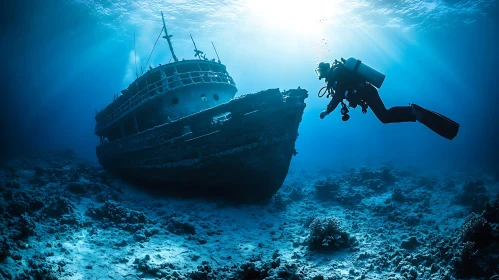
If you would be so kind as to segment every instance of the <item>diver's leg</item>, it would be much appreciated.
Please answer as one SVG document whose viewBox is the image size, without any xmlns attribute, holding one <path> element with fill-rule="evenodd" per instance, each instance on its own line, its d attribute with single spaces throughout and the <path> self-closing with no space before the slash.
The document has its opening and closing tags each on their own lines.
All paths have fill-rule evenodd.
<svg viewBox="0 0 499 280">
<path fill-rule="evenodd" d="M 411 106 L 399 106 L 393 107 L 387 110 L 376 89 L 373 86 L 367 85 L 362 92 L 362 96 L 365 102 L 366 102 L 373 112 L 382 123 L 414 122 L 416 121 L 416 118 L 412 111 Z"/>
<path fill-rule="evenodd" d="M 393 107 L 388 110 L 387 111 L 376 89 L 372 86 L 368 85 L 362 90 L 361 94 L 364 100 L 382 123 L 409 122 L 413 122 L 417 121 L 423 124 L 438 134 L 447 139 L 452 140 L 457 135 L 459 128 L 459 124 L 435 112 L 426 109 L 414 104 L 410 106 L 401 106 Z"/>
<path fill-rule="evenodd" d="M 423 124 L 441 136 L 447 139 L 451 140 L 457 135 L 460 125 L 446 117 L 437 113 L 426 109 L 419 106 L 415 104 L 412 104 L 411 107 L 413 110 L 414 114 L 417 118 L 417 121 Z"/>
<path fill-rule="evenodd" d="M 417 121 L 415 116 L 412 112 L 412 108 L 409 106 L 394 106 L 388 110 L 389 120 L 388 122 L 394 123 L 405 122 L 413 122 Z"/>
</svg>

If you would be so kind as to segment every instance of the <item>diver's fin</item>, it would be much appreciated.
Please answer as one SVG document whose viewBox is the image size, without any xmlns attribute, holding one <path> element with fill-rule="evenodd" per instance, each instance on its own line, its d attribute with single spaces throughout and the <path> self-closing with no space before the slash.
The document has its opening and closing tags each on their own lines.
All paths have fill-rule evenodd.
<svg viewBox="0 0 499 280">
<path fill-rule="evenodd" d="M 457 135 L 459 128 L 459 124 L 444 116 L 435 112 L 426 109 L 419 106 L 415 104 L 412 104 L 413 111 L 414 111 L 418 121 L 426 126 L 441 136 L 447 139 L 451 140 Z"/>
</svg>

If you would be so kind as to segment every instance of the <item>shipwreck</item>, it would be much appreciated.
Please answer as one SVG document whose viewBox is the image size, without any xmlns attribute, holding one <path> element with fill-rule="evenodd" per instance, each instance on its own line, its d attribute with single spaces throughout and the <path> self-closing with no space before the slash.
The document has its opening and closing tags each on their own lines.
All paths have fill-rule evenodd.
<svg viewBox="0 0 499 280">
<path fill-rule="evenodd" d="M 142 186 L 152 186 L 156 189 L 186 195 L 210 195 L 223 196 L 248 201 L 261 201 L 269 198 L 278 191 L 287 175 L 291 160 L 296 153 L 295 145 L 308 91 L 298 88 L 285 91 L 271 89 L 235 97 L 238 90 L 236 84 L 219 58 L 214 45 L 214 49 L 218 59 L 207 59 L 205 54 L 196 47 L 194 39 L 195 59 L 179 60 L 176 56 L 162 15 L 163 22 L 161 34 L 167 40 L 173 61 L 153 68 L 142 74 L 116 97 L 113 102 L 96 114 L 95 134 L 100 140 L 96 150 L 99 163 L 108 171 L 126 179 L 137 182 Z"/>
</svg>

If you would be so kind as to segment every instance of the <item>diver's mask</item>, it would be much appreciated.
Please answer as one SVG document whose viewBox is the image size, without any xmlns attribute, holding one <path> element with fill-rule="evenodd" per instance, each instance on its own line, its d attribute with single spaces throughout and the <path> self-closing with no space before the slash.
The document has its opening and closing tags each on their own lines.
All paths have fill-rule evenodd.
<svg viewBox="0 0 499 280">
<path fill-rule="evenodd" d="M 327 78 L 329 74 L 331 68 L 329 63 L 321 62 L 315 70 L 317 77 L 318 75 L 319 80 L 324 79 L 322 78 Z"/>
</svg>

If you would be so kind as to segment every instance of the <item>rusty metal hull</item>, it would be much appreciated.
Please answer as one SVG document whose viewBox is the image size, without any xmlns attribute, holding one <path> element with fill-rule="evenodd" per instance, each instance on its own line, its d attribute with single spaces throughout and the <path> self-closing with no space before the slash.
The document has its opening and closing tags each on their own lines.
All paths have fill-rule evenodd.
<svg viewBox="0 0 499 280">
<path fill-rule="evenodd" d="M 277 88 L 240 97 L 223 104 L 125 138 L 97 147 L 97 155 L 102 166 L 108 170 L 125 178 L 132 180 L 139 185 L 153 186 L 157 190 L 195 196 L 223 196 L 246 201 L 264 201 L 273 195 L 281 186 L 287 174 L 292 157 L 295 152 L 295 142 L 298 136 L 298 129 L 305 106 L 304 100 L 308 95 L 306 90 L 298 89 L 280 92 Z"/>
</svg>

